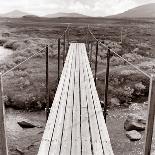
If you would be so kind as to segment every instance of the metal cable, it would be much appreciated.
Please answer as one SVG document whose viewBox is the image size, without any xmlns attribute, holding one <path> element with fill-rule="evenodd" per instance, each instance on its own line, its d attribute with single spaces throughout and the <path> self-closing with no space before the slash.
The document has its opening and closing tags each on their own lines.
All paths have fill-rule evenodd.
<svg viewBox="0 0 155 155">
<path fill-rule="evenodd" d="M 18 67 L 22 64 L 29 60 L 30 59 L 37 55 L 47 47 L 44 47 L 44 48 L 34 54 L 23 61 L 9 70 L 2 74 L 1 73 L 1 77 L 2 77 L 10 72 Z"/>
<path fill-rule="evenodd" d="M 96 41 L 98 41 L 98 43 L 102 45 L 108 50 L 108 49 L 120 58 L 122 59 L 134 68 L 149 78 L 151 78 L 151 75 L 150 75 L 146 73 L 138 67 L 133 64 L 118 54 L 113 50 L 111 49 L 107 46 L 94 36 L 94 35 L 90 29 L 89 24 L 88 26 L 88 30 L 89 32 Z"/>
</svg>

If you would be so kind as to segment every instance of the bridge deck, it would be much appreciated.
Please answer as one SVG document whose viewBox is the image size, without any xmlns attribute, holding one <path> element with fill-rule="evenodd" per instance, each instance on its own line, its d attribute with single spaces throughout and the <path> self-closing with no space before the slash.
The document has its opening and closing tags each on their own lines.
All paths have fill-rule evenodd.
<svg viewBox="0 0 155 155">
<path fill-rule="evenodd" d="M 86 52 L 85 44 L 81 43 L 72 43 L 70 46 L 59 84 L 57 90 L 50 113 L 43 136 L 39 150 L 38 155 L 82 155 L 113 155 L 113 153 L 107 129 L 105 123 L 100 104 L 93 77 Z"/>
</svg>

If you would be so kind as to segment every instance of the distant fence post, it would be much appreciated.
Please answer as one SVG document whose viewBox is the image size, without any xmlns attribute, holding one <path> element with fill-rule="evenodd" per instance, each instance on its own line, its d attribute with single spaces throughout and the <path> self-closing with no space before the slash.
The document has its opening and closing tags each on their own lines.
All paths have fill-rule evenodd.
<svg viewBox="0 0 155 155">
<path fill-rule="evenodd" d="M 5 112 L 3 98 L 3 92 L 2 81 L 2 77 L 0 74 L 0 155 L 8 155 L 7 141 L 6 137 L 5 126 Z"/>
<path fill-rule="evenodd" d="M 58 82 L 59 84 L 60 76 L 60 37 L 58 40 Z"/>
<path fill-rule="evenodd" d="M 149 95 L 148 102 L 149 100 L 148 114 L 147 125 L 146 129 L 145 144 L 144 155 L 150 155 L 151 151 L 152 138 L 153 134 L 154 119 L 155 113 L 155 75 L 152 75 L 150 81 Z"/>
<path fill-rule="evenodd" d="M 48 119 L 49 113 L 50 112 L 49 109 L 49 55 L 48 44 L 46 47 L 46 121 Z"/>
<path fill-rule="evenodd" d="M 98 61 L 97 63 L 98 59 L 97 61 L 98 53 L 98 40 L 96 43 L 96 54 L 95 67 L 95 86 L 97 81 L 97 75 L 96 77 L 97 71 L 97 67 Z"/>
<path fill-rule="evenodd" d="M 68 43 L 67 52 L 68 54 L 69 46 L 69 29 L 67 32 L 67 37 Z"/>
<path fill-rule="evenodd" d="M 66 49 L 66 33 L 64 33 L 64 43 L 63 56 L 63 67 L 65 62 Z"/>
<path fill-rule="evenodd" d="M 110 58 L 110 50 L 108 47 L 107 56 L 107 63 L 106 70 L 105 83 L 105 89 L 104 102 L 104 113 L 105 123 L 106 121 L 107 112 L 108 100 L 107 102 L 108 98 L 108 86 L 109 82 L 108 84 L 109 80 L 109 72 Z"/>
<path fill-rule="evenodd" d="M 89 59 L 90 63 L 90 67 L 92 63 L 92 57 L 93 47 L 93 43 L 91 41 L 90 53 Z"/>
</svg>

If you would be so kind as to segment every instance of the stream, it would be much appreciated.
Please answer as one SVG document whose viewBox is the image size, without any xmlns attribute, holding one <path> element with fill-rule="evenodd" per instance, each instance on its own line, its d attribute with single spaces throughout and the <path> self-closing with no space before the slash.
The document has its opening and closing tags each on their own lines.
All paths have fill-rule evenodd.
<svg viewBox="0 0 155 155">
<path fill-rule="evenodd" d="M 6 61 L 7 57 L 11 55 L 12 53 L 13 55 L 13 51 L 9 49 L 7 49 L 2 46 L 0 46 L 0 63 Z"/>
</svg>

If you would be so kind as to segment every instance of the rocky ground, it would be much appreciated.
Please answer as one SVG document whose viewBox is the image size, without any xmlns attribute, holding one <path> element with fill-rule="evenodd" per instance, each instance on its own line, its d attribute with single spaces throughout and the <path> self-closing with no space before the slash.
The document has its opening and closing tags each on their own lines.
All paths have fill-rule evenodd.
<svg viewBox="0 0 155 155">
<path fill-rule="evenodd" d="M 138 131 L 138 136 L 136 131 L 133 132 L 129 134 L 128 135 L 129 131 L 124 130 L 124 124 L 129 115 L 134 115 L 137 117 L 143 118 L 143 120 L 146 120 L 147 116 L 147 104 L 135 103 L 128 108 L 119 108 L 111 110 L 109 110 L 107 122 L 107 125 L 109 133 L 111 140 L 112 145 L 114 152 L 115 155 L 121 155 L 119 154 L 126 155 L 143 155 L 144 147 L 145 134 L 145 130 Z M 153 137 L 152 148 L 152 155 L 154 154 L 155 148 L 155 133 Z M 137 139 L 132 140 L 128 137 L 132 137 L 131 136 L 135 138 L 136 137 Z M 132 120 L 131 118 L 130 121 Z M 155 126 L 154 129 L 155 131 Z"/>
</svg>

